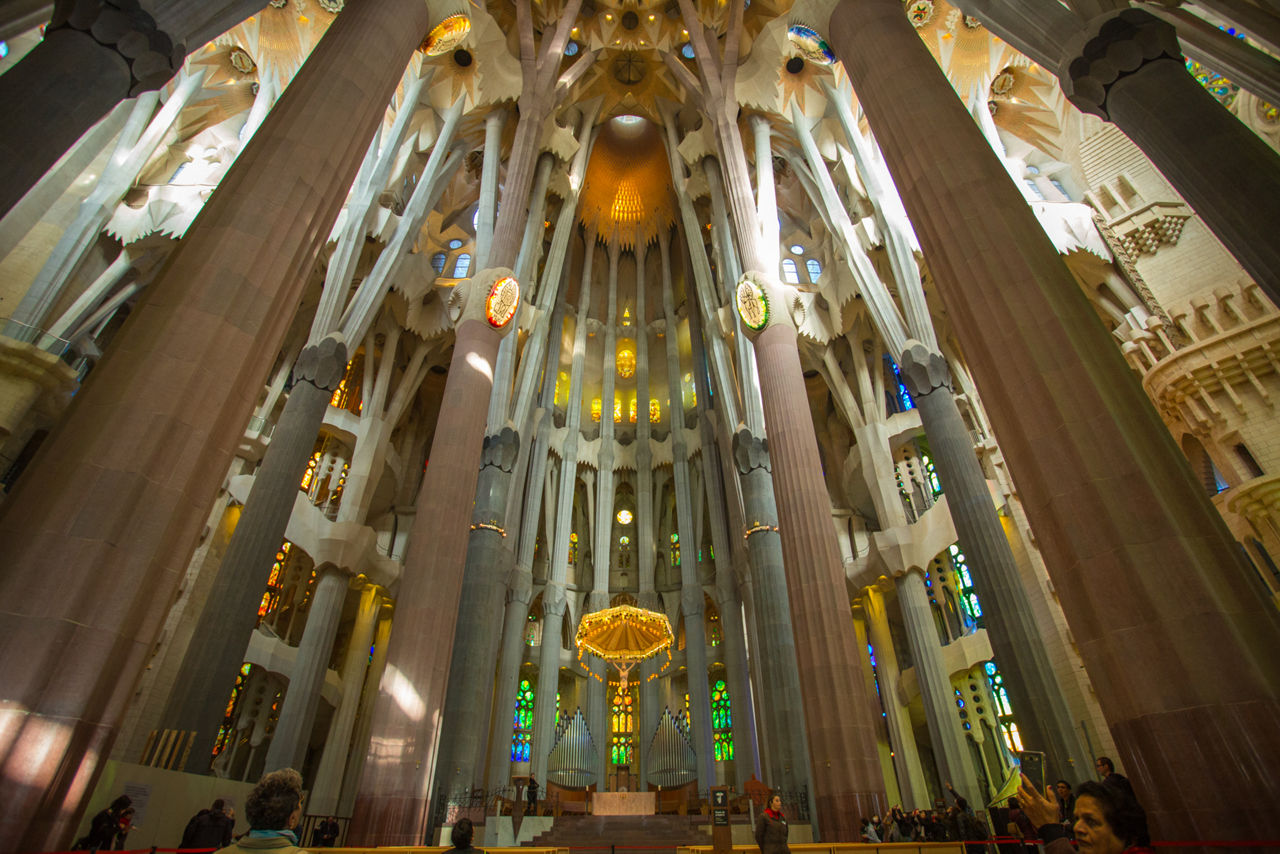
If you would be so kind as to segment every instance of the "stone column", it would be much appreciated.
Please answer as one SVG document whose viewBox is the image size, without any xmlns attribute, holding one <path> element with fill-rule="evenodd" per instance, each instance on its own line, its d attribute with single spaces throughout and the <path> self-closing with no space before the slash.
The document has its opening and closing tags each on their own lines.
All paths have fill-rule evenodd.
<svg viewBox="0 0 1280 854">
<path fill-rule="evenodd" d="M 1017 483 L 1052 580 L 1126 767 L 1159 835 L 1167 838 L 1262 839 L 1280 835 L 1280 784 L 1270 770 L 1280 764 L 1280 739 L 1270 722 L 1279 714 L 1280 659 L 1268 652 L 1280 644 L 1276 612 L 1258 597 L 1229 532 L 1074 279 L 896 0 L 841 0 L 829 22 L 830 45 L 843 62 L 903 200 Z M 1241 753 L 1205 752 L 1195 747 L 1210 741 L 1249 746 Z M 924 140 L 948 139 L 947 162 L 938 161 Z M 1213 781 L 1244 778 L 1258 785 L 1226 792 Z M 1240 206 L 1262 223 L 1265 207 Z"/>
<path fill-rule="evenodd" d="M 397 605 L 398 618 L 390 641 L 387 668 L 374 717 L 370 751 L 350 830 L 350 839 L 357 844 L 405 845 L 422 843 L 430 823 L 428 806 L 437 758 L 442 713 L 461 591 L 469 519 L 483 450 L 481 440 L 500 337 L 514 326 L 509 317 L 499 329 L 486 315 L 486 302 L 510 269 L 490 267 L 456 286 L 450 301 L 458 319 L 454 349 L 427 468 L 421 485 Z"/>
<path fill-rule="evenodd" d="M 1274 303 L 1280 303 L 1280 243 L 1273 239 L 1273 225 L 1280 221 L 1280 195 L 1270 190 L 1280 184 L 1280 155 L 1226 110 L 1186 72 L 1175 28 L 1141 9 L 1125 9 L 1112 16 L 1091 21 L 1086 34 L 1069 49 L 1059 71 L 1063 91 L 1076 107 L 1114 123 L 1140 147 Z"/>
<path fill-rule="evenodd" d="M 355 623 L 344 657 L 341 671 L 342 695 L 329 728 L 320 762 L 310 792 L 307 810 L 310 814 L 325 815 L 338 815 L 343 772 L 350 750 L 353 731 L 367 669 L 370 648 L 373 643 L 377 617 L 383 601 L 378 587 L 367 583 L 361 590 Z"/>
<path fill-rule="evenodd" d="M 292 673 L 266 759 L 266 768 L 301 768 L 305 761 L 316 714 L 330 659 L 335 635 L 348 587 L 348 576 L 340 569 L 331 565 L 319 569 L 307 616 L 307 622 L 300 641 Z"/>
<path fill-rule="evenodd" d="M 893 762 L 904 807 L 927 808 L 931 803 L 908 711 L 899 701 L 899 685 L 900 670 L 889 627 L 883 594 L 877 586 L 865 588 L 863 599 L 863 610 L 865 615 L 869 641 L 875 652 L 876 674 L 893 756 Z"/>
<path fill-rule="evenodd" d="M 336 19 L 280 101 L 226 176 L 118 337 L 111 357 L 98 366 L 61 424 L 5 503 L 0 523 L 9 571 L 0 582 L 0 632 L 15 642 L 0 655 L 8 711 L 0 712 L 0 731 L 20 731 L 3 751 L 12 770 L 0 783 L 3 799 L 15 819 L 0 825 L 0 850 L 47 850 L 66 846 L 78 821 L 77 793 L 93 791 L 101 758 L 109 754 L 117 722 L 151 648 L 219 484 L 228 468 L 263 381 L 278 355 L 312 269 L 394 87 L 432 18 L 422 0 L 354 4 Z M 117 66 L 71 62 L 76 80 L 120 77 Z M 88 39 L 72 31 L 57 39 Z M 54 54 L 53 66 L 68 58 Z"/>
<path fill-rule="evenodd" d="M 684 619 L 689 698 L 699 787 L 704 788 L 715 784 L 713 741 L 705 632 L 705 594 L 698 579 L 696 538 L 694 529 L 685 418 L 678 347 L 678 319 L 673 298 L 669 234 L 659 233 L 662 276 L 662 295 L 666 329 L 666 362 L 670 403 L 668 415 L 672 448 L 673 489 L 676 505 L 677 529 L 681 545 L 681 612 Z"/>
<path fill-rule="evenodd" d="M 773 787 L 793 792 L 809 782 L 806 725 L 782 547 L 766 440 L 754 437 L 745 428 L 734 437 L 734 456 L 741 484 L 745 516 L 748 528 L 744 531 L 754 592 L 754 621 L 759 638 L 758 665 L 761 679 L 759 715 L 767 748 L 766 782 Z"/>
<path fill-rule="evenodd" d="M 461 607 L 467 617 L 459 622 L 453 643 L 453 655 L 445 698 L 443 732 L 449 734 L 441 749 L 438 777 L 441 792 L 451 793 L 483 785 L 484 757 L 493 697 L 493 674 L 500 639 L 498 623 L 492 617 L 501 612 L 505 592 L 504 578 L 498 574 L 509 561 L 504 557 L 511 549 L 503 526 L 512 472 L 519 446 L 519 435 L 508 427 L 484 439 L 478 490 L 475 499 L 461 593 Z"/>
<path fill-rule="evenodd" d="M 352 741 L 342 779 L 342 790 L 337 814 L 351 816 L 363 772 L 369 744 L 373 710 L 379 693 L 378 688 L 385 670 L 392 620 L 393 605 L 384 601 L 379 615 L 374 641 L 374 653 L 369 665 L 363 693 L 359 699 L 356 733 Z"/>
<path fill-rule="evenodd" d="M 163 728 L 196 732 L 188 768 L 199 773 L 206 771 L 227 698 L 244 658 L 245 648 L 256 623 L 256 607 L 266 586 L 272 563 L 299 492 L 297 472 L 303 471 L 316 443 L 314 425 L 320 422 L 332 396 L 345 373 L 348 354 L 339 334 L 303 350 L 294 369 L 294 385 L 276 428 L 271 448 L 254 476 L 261 487 L 251 490 L 192 635 L 203 640 L 190 645 L 162 720 Z"/>
<path fill-rule="evenodd" d="M 519 684 L 519 678 L 525 645 L 525 633 L 528 622 L 529 608 L 533 597 L 532 576 L 528 570 L 517 565 L 512 568 L 506 586 L 506 606 L 502 633 L 490 745 L 487 781 L 488 787 L 496 789 L 509 785 L 512 742 L 514 734 L 513 717 Z M 536 526 L 538 521 L 535 514 L 532 524 Z"/>
<path fill-rule="evenodd" d="M 761 232 L 758 252 L 771 273 L 776 275 L 780 264 L 780 227 L 776 199 L 776 182 L 774 177 L 773 158 L 771 143 L 771 127 L 767 116 L 754 115 L 749 119 L 753 134 L 755 153 L 757 200 L 757 209 Z"/>
<path fill-rule="evenodd" d="M 0 147 L 0 215 L 6 214 L 74 142 L 121 100 L 160 88 L 181 68 L 187 49 L 170 34 L 158 29 L 154 18 L 136 4 L 132 10 L 103 2 L 62 2 L 57 3 L 42 42 L 0 78 L 0 100 L 8 125 Z"/>
<path fill-rule="evenodd" d="M 968 749 L 959 726 L 950 677 L 943 660 L 938 634 L 924 585 L 923 573 L 913 570 L 895 578 L 899 604 L 925 711 L 926 721 L 938 770 L 944 781 L 949 781 L 961 792 L 983 801 Z"/>
<path fill-rule="evenodd" d="M 912 341 L 900 358 L 901 376 L 920 413 L 941 484 L 946 491 L 948 507 L 962 546 L 969 557 L 971 574 L 983 608 L 994 656 L 1002 668 L 1027 749 L 1044 749 L 1049 776 L 1074 780 L 1087 779 L 1092 762 L 1076 733 L 1067 701 L 1056 679 L 1039 630 L 1034 621 L 1032 607 L 998 516 L 994 513 L 985 475 L 973 451 L 973 444 L 955 402 L 945 358 Z"/>
<path fill-rule="evenodd" d="M 883 812 L 886 808 L 868 696 L 858 675 L 859 655 L 838 543 L 830 518 L 830 505 L 803 379 L 796 334 L 782 285 L 750 271 L 738 282 L 737 303 L 747 325 L 760 330 L 754 340 L 769 447 L 807 730 L 819 830 L 824 841 L 859 839 L 858 817 Z M 751 310 L 759 305 L 763 317 Z"/>
<path fill-rule="evenodd" d="M 476 225 L 475 262 L 478 269 L 486 265 L 493 238 L 495 217 L 497 209 L 497 190 L 501 136 L 506 117 L 505 108 L 499 107 L 491 110 L 485 117 L 484 130 L 484 143 L 480 191 Z"/>
</svg>

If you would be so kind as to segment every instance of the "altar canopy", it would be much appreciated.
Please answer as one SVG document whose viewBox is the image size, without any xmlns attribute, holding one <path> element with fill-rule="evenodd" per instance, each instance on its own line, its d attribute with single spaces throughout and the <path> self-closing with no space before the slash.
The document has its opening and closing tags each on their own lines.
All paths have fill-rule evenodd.
<svg viewBox="0 0 1280 854">
<path fill-rule="evenodd" d="M 575 638 L 580 660 L 584 650 L 617 667 L 624 691 L 628 680 L 629 671 L 638 663 L 666 651 L 668 662 L 674 637 L 669 619 L 662 613 L 628 605 L 620 605 L 583 615 Z"/>
</svg>

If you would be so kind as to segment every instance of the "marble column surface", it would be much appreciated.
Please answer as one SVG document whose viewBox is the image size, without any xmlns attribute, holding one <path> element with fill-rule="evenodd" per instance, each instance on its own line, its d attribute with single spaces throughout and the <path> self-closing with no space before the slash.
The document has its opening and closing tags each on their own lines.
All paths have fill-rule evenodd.
<svg viewBox="0 0 1280 854">
<path fill-rule="evenodd" d="M 841 0 L 829 20 L 829 42 L 844 64 L 903 201 L 982 396 L 1124 766 L 1160 837 L 1178 839 L 1280 838 L 1280 780 L 1273 771 L 1280 763 L 1280 615 L 1257 595 L 1233 539 L 1094 310 L 896 0 Z M 946 158 L 936 156 L 938 139 L 946 139 Z"/>
<path fill-rule="evenodd" d="M 0 798 L 7 805 L 0 821 L 0 850 L 55 850 L 71 842 L 83 798 L 92 792 L 118 721 L 152 645 L 269 370 L 277 357 L 307 280 L 405 65 L 427 29 L 428 8 L 419 0 L 353 4 L 337 19 L 222 182 L 129 320 L 5 505 L 0 520 L 7 570 L 0 582 L 0 667 L 5 701 L 0 709 Z M 94 71 L 80 66 L 77 79 Z"/>
</svg>

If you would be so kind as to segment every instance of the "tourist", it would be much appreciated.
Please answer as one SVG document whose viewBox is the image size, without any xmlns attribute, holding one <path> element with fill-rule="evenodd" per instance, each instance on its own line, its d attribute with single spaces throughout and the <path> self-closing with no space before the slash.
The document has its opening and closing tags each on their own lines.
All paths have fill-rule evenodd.
<svg viewBox="0 0 1280 854">
<path fill-rule="evenodd" d="M 785 817 L 782 812 L 782 800 L 779 794 L 775 793 L 769 799 L 768 806 L 761 815 L 755 831 L 755 839 L 762 854 L 791 854 L 787 842 L 789 828 Z"/>
<path fill-rule="evenodd" d="M 484 854 L 481 850 L 471 846 L 474 834 L 474 826 L 471 819 L 464 817 L 457 820 L 453 826 L 450 837 L 453 848 L 451 854 Z"/>
<path fill-rule="evenodd" d="M 529 777 L 529 783 L 526 791 L 527 803 L 527 814 L 536 816 L 539 790 L 539 785 L 536 779 L 531 773 Z"/>
<path fill-rule="evenodd" d="M 222 850 L 228 854 L 254 854 L 268 850 L 275 854 L 301 854 L 295 830 L 302 818 L 302 777 L 296 770 L 286 768 L 269 773 L 262 778 L 249 795 L 245 804 L 245 812 L 250 828 L 249 832 L 234 844 Z"/>
<path fill-rule="evenodd" d="M 1060 779 L 1055 785 L 1056 794 L 1059 805 L 1060 822 L 1069 828 L 1074 824 L 1074 810 L 1076 798 L 1071 785 L 1068 781 Z"/>
<path fill-rule="evenodd" d="M 1076 792 L 1074 829 L 1076 846 L 1082 854 L 1152 854 L 1145 812 L 1133 797 L 1116 785 L 1087 781 L 1079 786 Z M 1060 814 L 1056 794 L 1052 788 L 1047 789 L 1043 798 L 1024 774 L 1018 796 L 1028 817 L 1037 828 L 1040 840 L 1044 842 L 1046 854 L 1072 854 L 1072 845 L 1063 826 L 1057 819 Z"/>
<path fill-rule="evenodd" d="M 1095 767 L 1101 779 L 1104 784 L 1114 786 L 1120 789 L 1136 801 L 1136 796 L 1131 784 L 1126 777 L 1114 771 L 1114 764 L 1108 756 L 1100 756 L 1095 761 Z"/>
<path fill-rule="evenodd" d="M 879 843 L 882 841 L 878 835 L 876 829 L 870 819 L 864 818 L 861 821 L 861 840 L 865 843 Z"/>
<path fill-rule="evenodd" d="M 131 806 L 123 810 L 118 819 L 114 845 L 114 850 L 123 850 L 127 835 L 132 829 L 132 823 L 135 813 L 135 808 Z"/>
<path fill-rule="evenodd" d="M 336 843 L 340 830 L 338 823 L 332 815 L 317 823 L 313 831 L 312 847 L 334 847 Z"/>
<path fill-rule="evenodd" d="M 73 850 L 110 850 L 120 829 L 120 820 L 125 810 L 131 807 L 131 798 L 127 795 L 121 795 L 111 802 L 109 806 L 98 813 L 92 819 L 89 832 L 73 844 Z"/>
<path fill-rule="evenodd" d="M 187 823 L 179 848 L 184 849 L 218 849 L 231 844 L 234 825 L 234 819 L 227 815 L 225 801 L 220 798 L 214 801 L 209 809 L 202 809 Z"/>
</svg>

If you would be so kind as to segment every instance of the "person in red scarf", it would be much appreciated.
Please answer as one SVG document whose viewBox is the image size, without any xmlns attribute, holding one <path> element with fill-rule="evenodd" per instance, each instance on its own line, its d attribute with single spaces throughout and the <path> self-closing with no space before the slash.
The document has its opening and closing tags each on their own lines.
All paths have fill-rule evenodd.
<svg viewBox="0 0 1280 854">
<path fill-rule="evenodd" d="M 768 806 L 761 815 L 755 830 L 755 838 L 762 854 L 791 854 L 787 845 L 788 827 L 786 819 L 782 812 L 782 799 L 776 792 L 769 797 Z"/>
</svg>

